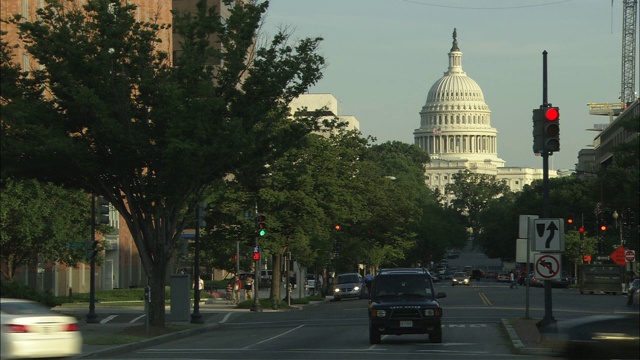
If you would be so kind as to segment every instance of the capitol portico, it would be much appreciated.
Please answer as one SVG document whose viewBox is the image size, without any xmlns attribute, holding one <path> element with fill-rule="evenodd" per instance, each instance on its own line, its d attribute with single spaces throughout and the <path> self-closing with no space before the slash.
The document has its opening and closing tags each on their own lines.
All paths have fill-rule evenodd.
<svg viewBox="0 0 640 360">
<path fill-rule="evenodd" d="M 452 182 L 452 175 L 460 171 L 469 170 L 474 173 L 494 175 L 499 179 L 505 179 L 511 190 L 517 191 L 534 180 L 542 178 L 542 169 L 504 167 L 505 161 L 499 158 L 497 152 L 497 130 L 491 126 L 490 119 L 491 111 L 485 102 L 482 88 L 462 70 L 462 53 L 458 47 L 457 30 L 453 30 L 453 44 L 449 53 L 449 66 L 444 75 L 432 85 L 428 93 L 426 102 L 420 112 L 420 128 L 414 131 L 415 143 L 430 155 L 431 161 L 426 166 L 426 182 L 431 188 L 443 191 L 446 184 Z M 556 172 L 549 170 L 550 177 L 556 176 Z"/>
</svg>

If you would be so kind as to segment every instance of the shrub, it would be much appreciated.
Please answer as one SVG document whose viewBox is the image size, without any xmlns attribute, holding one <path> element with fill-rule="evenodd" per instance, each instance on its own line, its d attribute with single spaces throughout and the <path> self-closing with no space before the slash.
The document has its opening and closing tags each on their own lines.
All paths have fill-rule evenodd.
<svg viewBox="0 0 640 360">
<path fill-rule="evenodd" d="M 60 302 L 48 291 L 43 292 L 32 288 L 14 281 L 10 282 L 6 281 L 0 283 L 0 296 L 14 298 L 30 300 L 35 301 L 50 308 L 60 305 Z"/>
</svg>

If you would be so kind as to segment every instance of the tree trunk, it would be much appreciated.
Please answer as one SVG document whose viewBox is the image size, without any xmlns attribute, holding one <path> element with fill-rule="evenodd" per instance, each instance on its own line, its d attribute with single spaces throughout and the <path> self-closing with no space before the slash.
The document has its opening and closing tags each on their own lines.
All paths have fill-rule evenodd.
<svg viewBox="0 0 640 360">
<path fill-rule="evenodd" d="M 148 276 L 148 285 L 150 286 L 151 296 L 151 301 L 149 304 L 149 325 L 156 327 L 165 327 L 165 286 L 166 280 L 165 275 L 166 265 L 157 263 L 153 268 L 153 272 L 149 278 Z"/>
<path fill-rule="evenodd" d="M 275 254 L 272 256 L 273 260 L 272 285 L 271 290 L 270 297 L 274 304 L 278 304 L 281 298 L 281 281 L 282 277 L 281 266 L 282 258 L 280 254 Z"/>
</svg>

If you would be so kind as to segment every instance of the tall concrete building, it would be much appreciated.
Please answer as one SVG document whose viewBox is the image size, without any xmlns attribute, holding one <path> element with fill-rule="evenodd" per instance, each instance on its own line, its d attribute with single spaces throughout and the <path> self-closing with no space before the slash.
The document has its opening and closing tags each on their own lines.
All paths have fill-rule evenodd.
<svg viewBox="0 0 640 360">
<path fill-rule="evenodd" d="M 426 165 L 426 184 L 433 189 L 438 189 L 442 192 L 447 184 L 452 182 L 452 176 L 460 171 L 469 170 L 474 173 L 494 175 L 499 179 L 505 179 L 512 190 L 517 191 L 534 180 L 542 178 L 542 169 L 511 167 L 505 167 L 505 161 L 497 156 L 498 131 L 490 123 L 491 110 L 484 100 L 484 95 L 479 85 L 462 70 L 462 53 L 458 45 L 457 30 L 453 30 L 453 45 L 448 53 L 449 63 L 448 68 L 444 75 L 431 86 L 425 103 L 420 112 L 420 127 L 414 131 L 414 142 L 430 155 L 431 162 Z M 550 171 L 550 176 L 556 176 L 555 171 Z"/>
</svg>

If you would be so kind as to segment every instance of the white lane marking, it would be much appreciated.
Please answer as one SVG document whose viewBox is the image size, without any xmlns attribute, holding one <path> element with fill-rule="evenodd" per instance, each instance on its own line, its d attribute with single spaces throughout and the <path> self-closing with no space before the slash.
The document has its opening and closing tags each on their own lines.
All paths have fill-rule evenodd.
<svg viewBox="0 0 640 360">
<path fill-rule="evenodd" d="M 232 313 L 230 311 L 229 314 L 228 312 L 220 322 L 221 323 L 226 323 L 227 319 L 228 320 Z"/>
<path fill-rule="evenodd" d="M 144 313 L 143 315 L 141 315 L 135 318 L 128 323 L 134 323 L 140 319 L 146 316 Z"/>
<path fill-rule="evenodd" d="M 243 348 L 242 347 L 243 350 L 251 348 L 253 346 L 261 344 L 275 339 L 285 335 L 301 328 L 305 326 L 306 325 L 301 325 L 297 327 L 287 331 L 280 334 L 264 340 L 250 345 Z"/>
<path fill-rule="evenodd" d="M 100 321 L 101 324 L 103 324 L 108 322 L 112 320 L 118 316 L 119 315 L 111 315 L 109 316 L 108 316 Z"/>
</svg>

